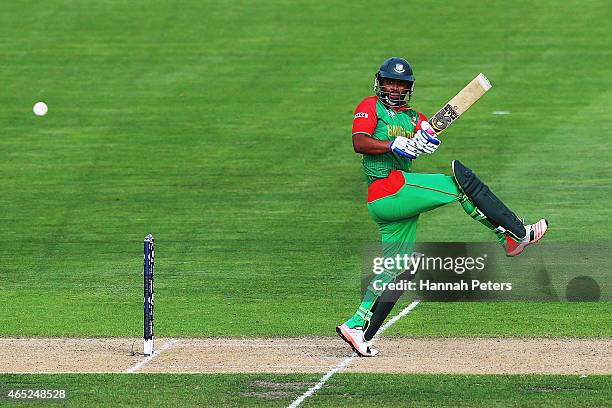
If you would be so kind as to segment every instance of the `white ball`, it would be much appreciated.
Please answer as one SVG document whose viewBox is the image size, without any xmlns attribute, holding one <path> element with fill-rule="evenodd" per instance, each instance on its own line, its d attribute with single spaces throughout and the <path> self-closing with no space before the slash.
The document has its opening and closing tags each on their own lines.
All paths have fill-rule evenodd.
<svg viewBox="0 0 612 408">
<path fill-rule="evenodd" d="M 48 110 L 48 106 L 43 102 L 38 102 L 34 105 L 33 110 L 34 114 L 38 116 L 43 116 L 47 114 Z"/>
</svg>

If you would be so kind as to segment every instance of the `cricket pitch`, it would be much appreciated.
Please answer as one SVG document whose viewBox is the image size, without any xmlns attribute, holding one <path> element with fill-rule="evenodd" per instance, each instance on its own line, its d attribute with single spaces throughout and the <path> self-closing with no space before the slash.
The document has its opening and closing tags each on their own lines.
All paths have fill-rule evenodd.
<svg viewBox="0 0 612 408">
<path fill-rule="evenodd" d="M 167 373 L 324 373 L 351 354 L 350 349 L 340 339 L 331 337 L 309 337 L 301 338 L 164 338 L 155 340 L 156 354 L 146 359 L 142 354 L 142 338 L 0 338 L 0 359 L 3 363 L 0 372 L 5 373 L 119 373 L 134 372 Z M 354 358 L 344 372 L 375 373 L 441 373 L 464 374 L 612 374 L 612 339 L 494 338 L 406 338 L 384 337 L 375 343 L 381 352 L 376 358 Z"/>
</svg>

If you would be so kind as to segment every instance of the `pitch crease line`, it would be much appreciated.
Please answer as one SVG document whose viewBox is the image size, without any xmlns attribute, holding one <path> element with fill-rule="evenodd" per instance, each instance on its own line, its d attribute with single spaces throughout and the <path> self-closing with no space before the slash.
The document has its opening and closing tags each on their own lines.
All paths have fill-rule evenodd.
<svg viewBox="0 0 612 408">
<path fill-rule="evenodd" d="M 162 352 L 172 347 L 179 342 L 176 340 L 170 340 L 162 345 L 158 350 L 153 352 L 153 354 L 147 357 L 143 360 L 135 365 L 127 369 L 125 373 L 132 373 L 136 372 L 146 365 L 156 356 Z"/>
<path fill-rule="evenodd" d="M 318 383 L 309 389 L 303 394 L 291 403 L 287 408 L 296 408 L 307 398 L 311 396 L 325 385 L 326 382 L 335 374 L 344 370 L 358 354 L 354 353 L 352 355 L 344 359 L 335 367 L 329 371 L 320 379 Z M 373 340 L 377 338 L 381 334 L 416 307 L 420 301 L 415 299 L 414 301 L 381 327 Z"/>
</svg>

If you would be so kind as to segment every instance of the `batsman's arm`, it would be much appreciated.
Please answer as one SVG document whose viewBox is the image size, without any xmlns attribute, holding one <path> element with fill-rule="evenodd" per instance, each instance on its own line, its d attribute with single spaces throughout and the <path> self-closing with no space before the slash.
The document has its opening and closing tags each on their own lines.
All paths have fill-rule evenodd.
<svg viewBox="0 0 612 408">
<path fill-rule="evenodd" d="M 379 140 L 372 138 L 369 134 L 365 133 L 357 132 L 358 133 L 353 133 L 352 138 L 353 146 L 356 153 L 373 155 L 380 154 L 384 154 L 389 152 L 390 141 L 385 141 Z"/>
</svg>

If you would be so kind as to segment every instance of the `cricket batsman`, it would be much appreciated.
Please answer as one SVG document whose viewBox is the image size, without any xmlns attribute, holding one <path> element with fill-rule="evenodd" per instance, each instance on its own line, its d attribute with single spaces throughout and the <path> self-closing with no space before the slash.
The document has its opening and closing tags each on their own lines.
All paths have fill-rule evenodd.
<svg viewBox="0 0 612 408">
<path fill-rule="evenodd" d="M 368 185 L 367 202 L 368 213 L 377 224 L 381 237 L 384 257 L 389 258 L 399 255 L 412 254 L 416 237 L 417 222 L 420 214 L 453 202 L 458 202 L 469 216 L 483 224 L 493 232 L 509 257 L 518 255 L 529 245 L 538 242 L 547 231 L 548 223 L 544 218 L 533 224 L 525 225 L 479 178 L 473 171 L 455 159 L 452 163 L 452 176 L 440 174 L 422 174 L 410 172 L 413 161 L 435 153 L 442 143 L 423 114 L 411 108 L 410 103 L 414 88 L 415 79 L 411 64 L 403 58 L 393 57 L 384 61 L 374 78 L 374 96 L 366 97 L 355 109 L 352 130 L 352 140 L 355 153 L 363 154 L 363 168 Z M 399 297 L 373 284 L 374 280 L 392 283 L 402 271 L 398 270 L 387 270 L 372 279 L 355 314 L 344 323 L 336 328 L 337 333 L 360 356 L 367 357 L 374 356 L 379 352 L 370 346 L 371 341 Z"/>
</svg>

